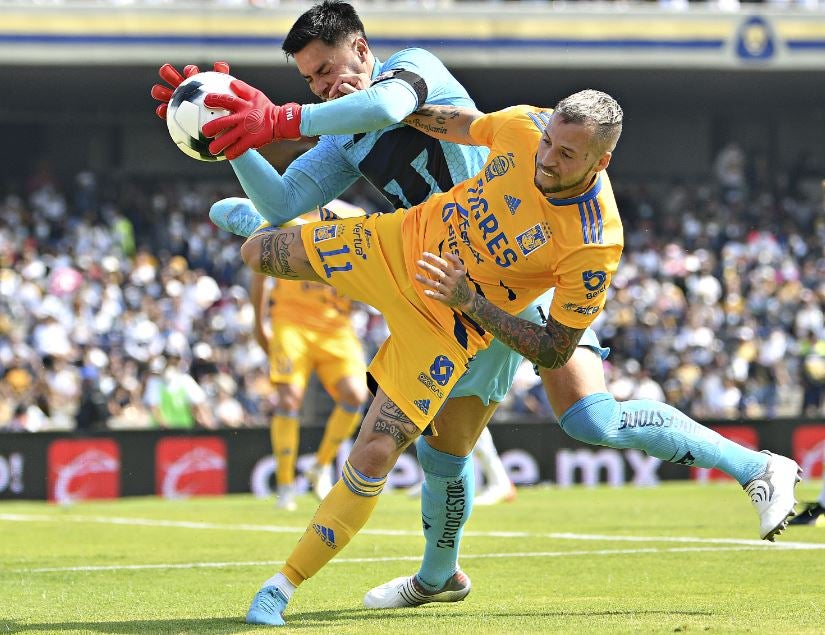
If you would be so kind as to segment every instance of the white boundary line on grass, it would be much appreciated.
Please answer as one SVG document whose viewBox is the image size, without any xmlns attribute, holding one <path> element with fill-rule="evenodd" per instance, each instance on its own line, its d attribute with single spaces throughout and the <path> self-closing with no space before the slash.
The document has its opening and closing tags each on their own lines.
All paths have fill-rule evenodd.
<svg viewBox="0 0 825 635">
<path fill-rule="evenodd" d="M 597 556 L 708 552 L 752 551 L 760 550 L 755 546 L 736 546 L 732 547 L 682 547 L 676 548 L 606 549 L 586 551 L 522 552 L 509 553 L 463 554 L 461 560 L 474 559 L 507 558 L 550 558 L 574 556 Z M 280 566 L 284 561 L 242 561 L 238 562 L 218 562 L 118 565 L 76 566 L 62 567 L 30 568 L 15 569 L 14 573 L 32 574 L 37 573 L 94 572 L 106 572 L 130 570 L 159 570 L 244 567 L 255 566 Z M 342 558 L 331 560 L 329 564 L 354 564 L 409 561 L 414 562 L 420 561 L 420 556 L 396 556 L 398 557 Z M 812 544 L 807 548 L 814 549 L 825 548 L 825 545 Z"/>
<path fill-rule="evenodd" d="M 772 543 L 756 540 L 721 538 L 704 538 L 684 536 L 633 536 L 565 533 L 497 532 L 467 531 L 465 536 L 505 538 L 545 538 L 559 540 L 616 542 L 651 542 L 732 545 L 723 547 L 689 547 L 581 550 L 577 551 L 527 552 L 474 554 L 463 554 L 463 559 L 500 558 L 549 558 L 575 556 L 599 556 L 641 554 L 704 552 L 749 551 L 769 549 L 792 550 L 825 550 L 825 543 L 782 542 Z M 266 525 L 226 524 L 124 517 L 111 517 L 74 515 L 60 516 L 25 514 L 0 514 L 0 521 L 15 522 L 67 522 L 209 530 L 238 531 L 253 531 L 283 533 L 302 533 L 306 528 Z M 236 562 L 175 563 L 54 567 L 15 569 L 16 573 L 81 572 L 131 570 L 217 568 L 252 566 L 278 566 L 282 561 L 241 561 Z M 353 564 L 408 561 L 415 562 L 420 561 L 420 556 L 394 556 L 396 557 L 341 558 L 330 561 L 339 564 Z M 381 536 L 420 536 L 418 531 L 367 529 L 359 533 Z"/>
<path fill-rule="evenodd" d="M 467 537 L 498 538 L 545 538 L 557 540 L 634 542 L 653 542 L 699 544 L 727 544 L 745 546 L 755 546 L 765 549 L 797 549 L 808 550 L 825 549 L 825 543 L 788 542 L 784 541 L 773 543 L 761 540 L 728 538 L 705 538 L 686 536 L 644 536 L 581 534 L 564 532 L 533 533 L 529 532 L 473 531 L 465 531 L 463 535 Z M 263 532 L 272 533 L 303 533 L 307 526 L 293 527 L 274 525 L 213 523 L 143 518 L 73 515 L 64 516 L 28 514 L 0 513 L 0 521 L 19 522 L 67 522 L 190 529 Z M 416 530 L 362 529 L 358 534 L 381 536 L 421 536 L 421 532 Z"/>
</svg>

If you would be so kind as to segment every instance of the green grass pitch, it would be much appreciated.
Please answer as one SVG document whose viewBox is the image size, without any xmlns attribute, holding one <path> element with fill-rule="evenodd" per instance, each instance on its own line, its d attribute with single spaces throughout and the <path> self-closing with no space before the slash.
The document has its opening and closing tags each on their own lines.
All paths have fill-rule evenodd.
<svg viewBox="0 0 825 635">
<path fill-rule="evenodd" d="M 465 534 L 461 562 L 474 587 L 465 602 L 388 611 L 369 611 L 361 606 L 362 595 L 372 586 L 416 570 L 422 546 L 418 503 L 401 492 L 385 492 L 371 521 L 338 558 L 297 591 L 286 614 L 287 625 L 281 632 L 370 634 L 559 633 L 825 633 L 825 527 L 790 527 L 773 546 L 758 539 L 758 521 L 745 494 L 734 484 L 667 483 L 655 488 L 522 488 L 514 503 L 476 508 Z M 317 505 L 309 495 L 300 498 L 296 513 L 276 512 L 271 501 L 239 496 L 172 501 L 150 498 L 85 503 L 66 508 L 37 502 L 0 502 L 0 633 L 248 633 L 272 630 L 242 623 L 249 601 L 262 582 L 275 572 L 305 528 Z M 809 481 L 798 488 L 803 501 L 814 497 L 820 484 Z"/>
</svg>

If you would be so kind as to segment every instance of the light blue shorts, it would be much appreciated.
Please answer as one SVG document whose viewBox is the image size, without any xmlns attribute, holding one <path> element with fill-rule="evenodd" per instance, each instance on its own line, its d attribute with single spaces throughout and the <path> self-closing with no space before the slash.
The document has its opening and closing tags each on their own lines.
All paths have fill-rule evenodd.
<svg viewBox="0 0 825 635">
<path fill-rule="evenodd" d="M 516 373 L 523 359 L 521 355 L 495 338 L 489 347 L 477 353 L 470 363 L 468 371 L 462 377 L 451 392 L 450 397 L 476 396 L 481 399 L 485 406 L 491 401 L 501 403 L 512 384 Z M 546 316 L 553 296 L 553 288 L 537 299 L 526 309 L 517 316 L 540 325 L 544 323 L 542 316 Z M 578 346 L 589 347 L 604 360 L 609 355 L 610 349 L 601 346 L 596 333 L 588 327 L 583 334 Z"/>
</svg>

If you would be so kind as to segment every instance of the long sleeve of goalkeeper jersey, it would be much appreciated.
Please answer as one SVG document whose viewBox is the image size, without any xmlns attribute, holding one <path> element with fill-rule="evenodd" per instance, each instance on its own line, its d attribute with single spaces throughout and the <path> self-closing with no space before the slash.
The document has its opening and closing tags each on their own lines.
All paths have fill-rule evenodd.
<svg viewBox="0 0 825 635">
<path fill-rule="evenodd" d="M 230 162 L 244 191 L 264 218 L 274 225 L 280 225 L 318 206 L 328 202 L 322 190 L 315 180 L 304 172 L 287 168 L 283 176 L 256 151 L 250 150 Z"/>
<path fill-rule="evenodd" d="M 328 102 L 304 105 L 301 111 L 301 133 L 306 136 L 316 136 L 326 134 L 353 134 L 378 130 L 399 122 L 419 107 L 417 95 L 411 86 L 406 82 L 397 80 L 390 80 L 375 84 L 369 88 Z"/>
</svg>

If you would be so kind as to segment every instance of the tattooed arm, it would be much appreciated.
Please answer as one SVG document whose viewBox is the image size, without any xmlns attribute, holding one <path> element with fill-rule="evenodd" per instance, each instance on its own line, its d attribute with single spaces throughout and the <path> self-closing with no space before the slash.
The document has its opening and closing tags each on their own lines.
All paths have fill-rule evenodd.
<svg viewBox="0 0 825 635">
<path fill-rule="evenodd" d="M 416 279 L 424 285 L 426 295 L 464 312 L 502 342 L 522 355 L 531 362 L 543 368 L 554 369 L 562 367 L 572 356 L 585 329 L 570 328 L 549 317 L 546 326 L 541 326 L 507 313 L 470 288 L 460 259 L 452 253 L 446 253 L 443 258 L 424 252 L 423 259 L 418 261 L 418 267 L 430 276 L 417 274 Z"/>
<path fill-rule="evenodd" d="M 479 294 L 472 291 L 472 299 L 468 307 L 462 310 L 482 327 L 492 333 L 499 340 L 522 355 L 531 362 L 543 368 L 554 369 L 564 366 L 573 354 L 585 329 L 578 329 L 565 326 L 549 316 L 545 326 L 541 326 L 507 313 L 491 303 Z"/>
<path fill-rule="evenodd" d="M 409 115 L 404 119 L 404 123 L 419 130 L 432 137 L 442 140 L 467 145 L 480 145 L 470 137 L 469 131 L 471 123 L 484 114 L 479 111 L 470 108 L 442 105 L 434 105 L 426 104 L 417 111 Z"/>
</svg>

